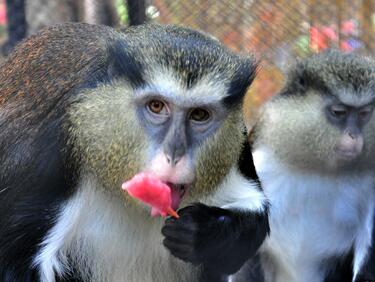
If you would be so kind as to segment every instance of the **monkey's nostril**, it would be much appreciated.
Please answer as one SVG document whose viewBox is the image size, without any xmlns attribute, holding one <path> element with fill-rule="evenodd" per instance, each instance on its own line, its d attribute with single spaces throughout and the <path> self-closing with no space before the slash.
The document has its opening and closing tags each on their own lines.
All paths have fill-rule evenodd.
<svg viewBox="0 0 375 282">
<path fill-rule="evenodd" d="M 171 162 L 171 157 L 170 156 L 166 154 L 165 156 L 168 163 L 169 165 Z"/>
<path fill-rule="evenodd" d="M 181 159 L 181 157 L 175 157 L 173 161 L 173 165 L 176 165 Z"/>
<path fill-rule="evenodd" d="M 168 164 L 173 165 L 171 166 L 175 166 L 182 158 L 182 155 L 181 157 L 177 156 L 173 156 L 173 157 L 167 154 L 165 154 L 166 159 Z"/>
</svg>

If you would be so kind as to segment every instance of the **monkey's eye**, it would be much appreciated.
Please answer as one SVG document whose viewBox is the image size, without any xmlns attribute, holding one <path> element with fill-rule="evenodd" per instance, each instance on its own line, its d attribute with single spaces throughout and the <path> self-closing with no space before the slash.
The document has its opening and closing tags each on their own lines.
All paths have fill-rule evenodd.
<svg viewBox="0 0 375 282">
<path fill-rule="evenodd" d="M 372 111 L 373 110 L 371 106 L 367 106 L 363 108 L 359 111 L 359 113 L 358 114 L 360 118 L 360 119 L 364 120 L 368 119 L 371 115 Z"/>
<path fill-rule="evenodd" d="M 168 115 L 169 113 L 169 111 L 166 105 L 163 101 L 154 99 L 156 100 L 152 100 L 147 103 L 147 109 L 151 112 L 155 114 L 162 115 Z"/>
<path fill-rule="evenodd" d="M 208 110 L 201 108 L 194 108 L 196 109 L 192 109 L 189 115 L 189 119 L 195 122 L 202 123 L 208 120 L 209 120 L 210 116 L 210 112 Z"/>
<path fill-rule="evenodd" d="M 348 110 L 344 107 L 340 106 L 333 106 L 330 108 L 330 112 L 332 116 L 336 118 L 341 119 L 345 118 L 348 114 Z"/>
</svg>

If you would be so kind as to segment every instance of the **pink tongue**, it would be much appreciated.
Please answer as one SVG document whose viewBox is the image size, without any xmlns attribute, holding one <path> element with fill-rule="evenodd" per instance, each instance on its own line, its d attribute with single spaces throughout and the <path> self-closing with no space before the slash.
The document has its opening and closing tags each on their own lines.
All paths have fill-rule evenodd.
<svg viewBox="0 0 375 282">
<path fill-rule="evenodd" d="M 180 204 L 182 199 L 181 200 L 180 191 L 177 190 L 179 189 L 175 189 L 171 187 L 171 202 L 172 200 L 171 207 L 175 210 L 177 210 Z"/>
</svg>

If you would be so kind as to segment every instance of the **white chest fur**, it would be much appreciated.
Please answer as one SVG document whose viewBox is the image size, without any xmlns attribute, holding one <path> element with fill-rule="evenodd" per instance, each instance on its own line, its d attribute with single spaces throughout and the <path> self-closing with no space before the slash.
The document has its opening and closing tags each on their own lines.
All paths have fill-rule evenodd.
<svg viewBox="0 0 375 282">
<path fill-rule="evenodd" d="M 296 173 L 276 160 L 272 153 L 265 148 L 259 148 L 254 153 L 254 163 L 266 195 L 271 202 L 270 215 L 271 236 L 263 245 L 264 261 L 268 266 L 265 280 L 278 282 L 285 281 L 323 281 L 325 273 L 324 260 L 343 254 L 353 246 L 358 238 L 367 237 L 360 233 L 366 232 L 367 217 L 373 209 L 373 179 L 371 175 L 367 175 L 359 177 L 344 177 L 323 176 L 304 173 Z"/>
<path fill-rule="evenodd" d="M 43 243 L 43 247 L 36 258 L 35 263 L 39 268 L 43 281 L 54 282 L 54 272 L 64 273 L 67 269 L 63 266 L 68 256 L 78 267 L 87 281 L 110 282 L 116 281 L 123 282 L 154 281 L 158 282 L 173 281 L 193 281 L 197 279 L 198 269 L 171 256 L 162 243 L 161 228 L 164 220 L 160 218 L 153 218 L 139 210 L 126 207 L 122 199 L 116 199 L 99 191 L 94 187 L 95 183 L 88 181 L 83 181 L 80 190 L 63 208 L 59 220 Z"/>
<path fill-rule="evenodd" d="M 62 274 L 67 269 L 63 266 L 69 256 L 82 271 L 87 281 L 110 282 L 116 281 L 137 282 L 153 281 L 157 282 L 178 281 L 184 282 L 197 281 L 200 269 L 171 256 L 162 244 L 161 230 L 164 219 L 152 218 L 148 214 L 136 209 L 131 205 L 125 206 L 124 200 L 100 191 L 100 187 L 96 187 L 97 183 L 89 178 L 81 182 L 78 193 L 67 203 L 62 208 L 60 217 L 43 242 L 41 250 L 35 258 L 34 263 L 39 269 L 43 281 L 54 282 L 54 272 Z M 248 181 L 233 168 L 218 188 L 214 194 L 201 199 L 202 203 L 228 208 L 244 209 L 256 212 L 262 212 L 266 205 L 265 197 L 258 189 L 254 183 Z"/>
</svg>

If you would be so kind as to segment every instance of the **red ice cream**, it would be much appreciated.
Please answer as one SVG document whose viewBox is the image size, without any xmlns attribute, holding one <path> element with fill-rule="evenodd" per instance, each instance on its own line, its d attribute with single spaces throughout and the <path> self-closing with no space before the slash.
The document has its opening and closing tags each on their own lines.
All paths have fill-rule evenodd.
<svg viewBox="0 0 375 282">
<path fill-rule="evenodd" d="M 149 174 L 144 173 L 140 173 L 135 175 L 131 180 L 127 181 L 122 184 L 122 189 L 127 191 L 129 195 L 143 202 L 151 207 L 151 215 L 153 216 L 160 215 L 164 217 L 168 214 L 176 218 L 179 217 L 175 210 L 173 210 L 172 205 L 172 192 L 170 187 L 166 184 L 154 176 Z"/>
</svg>

